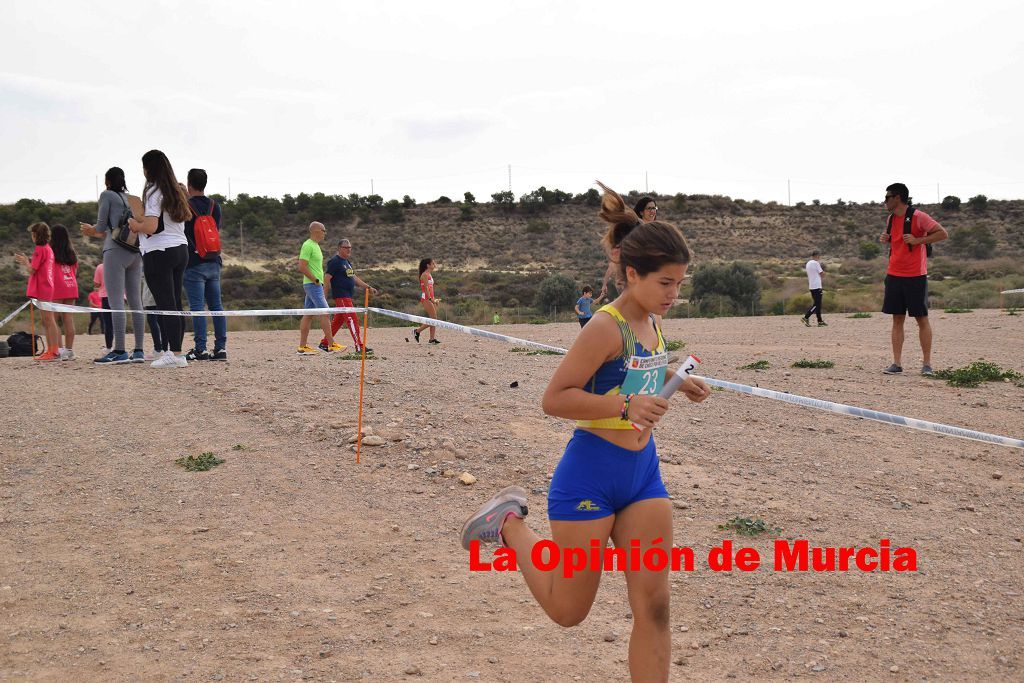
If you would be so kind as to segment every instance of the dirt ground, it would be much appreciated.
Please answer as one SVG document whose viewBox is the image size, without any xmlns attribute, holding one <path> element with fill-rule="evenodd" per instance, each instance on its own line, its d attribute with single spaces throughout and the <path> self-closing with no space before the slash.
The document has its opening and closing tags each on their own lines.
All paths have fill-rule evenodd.
<svg viewBox="0 0 1024 683">
<path fill-rule="evenodd" d="M 235 332 L 229 339 L 230 361 L 160 371 L 144 366 L 95 367 L 88 361 L 42 364 L 25 359 L 0 359 L 0 386 L 7 408 L 0 412 L 0 680 L 364 680 L 624 681 L 631 622 L 622 574 L 607 573 L 589 618 L 568 630 L 546 619 L 519 575 L 471 572 L 457 535 L 464 518 L 497 489 L 514 482 L 532 491 L 529 522 L 546 535 L 546 488 L 572 426 L 541 414 L 540 397 L 559 358 L 511 353 L 508 345 L 441 330 L 439 348 L 405 341 L 406 329 L 370 329 L 370 345 L 386 359 L 369 362 L 364 420 L 386 444 L 364 448 L 358 466 L 348 442 L 355 431 L 359 364 L 330 356 L 296 357 L 296 332 Z M 665 482 L 674 498 L 675 543 L 695 548 L 697 571 L 672 574 L 673 679 L 1020 680 L 1024 677 L 1024 584 L 1021 513 L 1024 506 L 1023 452 L 717 391 L 700 406 L 678 399 L 656 434 Z M 888 317 L 828 316 L 830 327 L 805 329 L 796 317 L 667 321 L 666 334 L 703 359 L 705 375 L 1024 438 L 1024 390 L 1008 382 L 961 390 L 915 375 L 888 377 Z M 763 519 L 789 537 L 824 546 L 876 546 L 881 538 L 916 549 L 920 569 L 914 573 L 780 573 L 771 568 L 773 536 L 736 541 L 759 549 L 767 565 L 752 573 L 712 573 L 701 558 L 730 534 L 717 527 L 736 516 Z M 981 357 L 1023 372 L 1024 318 L 980 311 L 961 315 L 934 314 L 936 367 L 958 367 Z M 576 324 L 497 326 L 496 331 L 559 345 L 572 343 Z M 210 472 L 185 472 L 174 460 L 209 450 L 226 461 Z M 921 357 L 911 323 L 904 366 L 918 368 Z M 98 356 L 101 336 L 79 336 L 80 357 Z M 833 370 L 792 369 L 800 358 L 834 360 Z M 478 482 L 466 487 L 444 471 L 471 472 Z M 764 358 L 768 371 L 739 370 L 739 366 Z"/>
</svg>

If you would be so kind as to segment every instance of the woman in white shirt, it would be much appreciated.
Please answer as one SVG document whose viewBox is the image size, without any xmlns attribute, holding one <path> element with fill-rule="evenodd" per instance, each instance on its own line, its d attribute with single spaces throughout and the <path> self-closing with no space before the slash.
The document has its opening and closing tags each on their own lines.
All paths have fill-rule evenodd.
<svg viewBox="0 0 1024 683">
<path fill-rule="evenodd" d="M 186 194 L 177 181 L 170 163 L 165 154 L 158 150 L 151 150 L 141 157 L 146 182 L 143 190 L 144 218 L 140 221 L 130 218 L 129 225 L 131 230 L 140 234 L 139 246 L 143 256 L 143 267 L 146 283 L 153 295 L 158 310 L 182 310 L 182 286 L 183 274 L 188 261 L 187 240 L 184 231 L 184 223 L 192 215 Z M 151 365 L 157 368 L 186 367 L 188 362 L 180 355 L 183 336 L 183 319 L 178 316 L 158 316 L 162 340 L 158 355 Z"/>
</svg>

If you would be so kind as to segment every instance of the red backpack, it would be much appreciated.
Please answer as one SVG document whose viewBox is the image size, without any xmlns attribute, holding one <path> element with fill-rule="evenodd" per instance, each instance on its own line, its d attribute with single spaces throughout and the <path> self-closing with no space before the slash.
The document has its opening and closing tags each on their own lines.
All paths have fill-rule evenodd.
<svg viewBox="0 0 1024 683">
<path fill-rule="evenodd" d="M 210 214 L 199 214 L 193 206 L 192 210 L 195 215 L 194 232 L 196 251 L 201 258 L 220 255 L 221 245 L 219 233 L 216 222 L 213 216 L 215 201 L 210 199 Z"/>
</svg>

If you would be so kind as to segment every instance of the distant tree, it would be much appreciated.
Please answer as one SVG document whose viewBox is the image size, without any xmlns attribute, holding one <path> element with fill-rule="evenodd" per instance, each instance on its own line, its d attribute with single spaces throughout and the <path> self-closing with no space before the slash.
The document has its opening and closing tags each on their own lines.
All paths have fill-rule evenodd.
<svg viewBox="0 0 1024 683">
<path fill-rule="evenodd" d="M 798 201 L 795 205 L 796 208 L 801 209 L 806 207 L 807 206 L 806 202 L 800 201 Z"/>
<path fill-rule="evenodd" d="M 988 198 L 984 194 L 980 194 L 968 199 L 967 206 L 973 210 L 979 212 L 983 212 L 987 210 Z"/>
<path fill-rule="evenodd" d="M 464 203 L 470 205 L 476 204 L 476 200 L 474 195 L 470 192 L 464 192 Z"/>
<path fill-rule="evenodd" d="M 383 204 L 383 219 L 390 223 L 399 223 L 404 221 L 404 213 L 402 205 L 398 200 L 392 199 Z"/>
<path fill-rule="evenodd" d="M 846 206 L 846 202 L 841 198 L 840 198 L 836 200 L 836 205 L 841 207 Z"/>
<path fill-rule="evenodd" d="M 880 247 L 877 242 L 864 240 L 860 242 L 859 249 L 859 258 L 866 261 L 872 260 L 878 256 L 880 252 Z"/>
<path fill-rule="evenodd" d="M 469 204 L 461 204 L 460 207 L 460 217 L 459 217 L 461 221 L 470 221 L 474 219 L 475 215 L 473 210 L 473 206 Z"/>
<path fill-rule="evenodd" d="M 678 193 L 673 197 L 672 204 L 673 208 L 677 211 L 685 211 L 687 204 L 686 196 L 682 193 Z"/>
<path fill-rule="evenodd" d="M 545 312 L 553 308 L 565 310 L 571 309 L 577 299 L 576 284 L 571 278 L 559 273 L 547 277 L 540 284 L 535 300 L 535 307 Z"/>
<path fill-rule="evenodd" d="M 406 208 L 410 208 L 416 205 L 416 201 L 408 195 L 405 195 L 402 200 L 402 205 Z"/>
<path fill-rule="evenodd" d="M 813 199 L 812 202 L 813 205 L 816 206 L 816 207 L 821 205 L 821 203 L 819 199 Z"/>
<path fill-rule="evenodd" d="M 452 203 L 452 201 L 449 197 L 441 195 L 435 202 L 435 204 L 442 205 L 447 205 Z"/>
<path fill-rule="evenodd" d="M 297 207 L 295 198 L 289 194 L 285 194 L 282 199 L 282 205 L 285 211 L 290 214 L 295 213 Z"/>
<path fill-rule="evenodd" d="M 961 198 L 950 195 L 943 198 L 941 205 L 943 209 L 953 211 L 959 211 L 961 204 Z"/>
<path fill-rule="evenodd" d="M 515 195 L 510 191 L 499 191 L 491 195 L 493 204 L 509 207 L 513 206 L 515 202 Z"/>
<path fill-rule="evenodd" d="M 713 295 L 725 296 L 734 303 L 737 310 L 745 312 L 755 313 L 759 312 L 760 292 L 760 283 L 751 265 L 739 262 L 728 264 L 706 264 L 698 269 L 693 278 L 691 299 L 698 302 Z"/>
<path fill-rule="evenodd" d="M 586 206 L 595 207 L 600 206 L 601 200 L 600 193 L 594 188 L 590 188 L 584 193 L 578 196 Z"/>
<path fill-rule="evenodd" d="M 966 258 L 977 259 L 988 259 L 993 257 L 998 242 L 989 227 L 982 225 L 973 226 L 950 231 L 949 248 L 953 251 Z"/>
</svg>

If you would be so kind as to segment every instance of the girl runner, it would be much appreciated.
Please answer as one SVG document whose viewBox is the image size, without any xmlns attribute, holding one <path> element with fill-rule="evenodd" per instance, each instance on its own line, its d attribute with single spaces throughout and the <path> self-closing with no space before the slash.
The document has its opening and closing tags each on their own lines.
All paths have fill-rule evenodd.
<svg viewBox="0 0 1024 683">
<path fill-rule="evenodd" d="M 427 258 L 420 261 L 419 267 L 421 290 L 421 297 L 420 301 L 424 308 L 429 318 L 437 318 L 437 302 L 441 300 L 434 297 L 434 281 L 431 273 L 435 266 L 434 260 Z M 429 344 L 440 344 L 440 341 L 435 338 L 436 326 L 423 324 L 413 330 L 414 337 L 419 344 L 420 334 L 424 329 L 430 329 Z"/>
<path fill-rule="evenodd" d="M 684 238 L 674 225 L 658 222 L 643 223 L 615 192 L 605 189 L 601 216 L 611 224 L 608 238 L 622 223 L 634 226 L 619 242 L 618 266 L 627 288 L 616 300 L 600 309 L 583 329 L 552 378 L 543 397 L 543 410 L 550 415 L 577 420 L 577 427 L 555 471 L 549 490 L 548 507 L 553 542 L 562 548 L 589 548 L 593 538 L 603 547 L 610 537 L 617 548 L 631 548 L 631 542 L 639 542 L 641 554 L 654 545 L 667 550 L 672 547 L 672 514 L 651 431 L 668 410 L 668 402 L 656 395 L 672 372 L 668 369 L 663 336 L 654 318 L 673 305 L 691 257 Z M 499 492 L 464 523 L 461 542 L 467 549 L 471 541 L 499 542 L 515 550 L 525 582 L 548 616 L 563 627 L 580 624 L 593 604 L 601 576 L 600 570 L 585 570 L 565 578 L 561 566 L 551 571 L 540 571 L 527 559 L 540 537 L 525 524 L 526 504 L 525 490 L 514 486 Z M 633 680 L 668 680 L 671 645 L 668 571 L 625 571 L 629 602 L 634 616 L 628 666 Z M 711 393 L 703 382 L 689 378 L 680 388 L 691 401 L 700 402 Z M 634 360 L 647 369 L 633 369 Z"/>
<path fill-rule="evenodd" d="M 78 261 L 76 251 L 71 243 L 67 227 L 56 223 L 51 228 L 51 245 L 54 255 L 54 301 L 63 304 L 77 304 L 79 295 L 77 279 Z M 60 359 L 67 361 L 76 359 L 73 347 L 76 332 L 73 313 L 61 313 L 65 343 L 59 348 Z"/>
<path fill-rule="evenodd" d="M 35 244 L 35 249 L 31 260 L 21 253 L 14 254 L 16 262 L 26 267 L 30 274 L 26 293 L 27 297 L 45 301 L 52 301 L 54 292 L 54 254 L 49 242 L 51 233 L 48 225 L 43 222 L 37 222 L 30 225 L 28 229 Z M 41 361 L 55 361 L 60 360 L 59 348 L 60 334 L 52 311 L 40 310 L 48 348 L 35 359 Z M 33 352 L 36 346 L 33 339 Z"/>
</svg>

